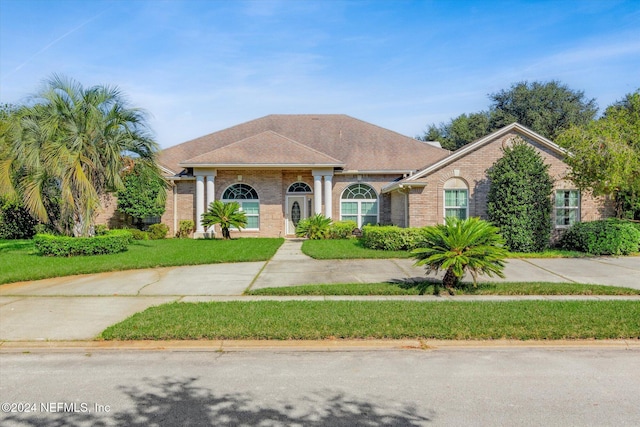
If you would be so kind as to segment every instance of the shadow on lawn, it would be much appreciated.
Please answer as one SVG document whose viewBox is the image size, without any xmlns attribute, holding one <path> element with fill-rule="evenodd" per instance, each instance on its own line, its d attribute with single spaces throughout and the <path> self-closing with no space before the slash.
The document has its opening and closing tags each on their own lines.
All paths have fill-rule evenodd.
<svg viewBox="0 0 640 427">
<path fill-rule="evenodd" d="M 247 394 L 219 394 L 195 385 L 197 378 L 175 379 L 167 377 L 153 381 L 147 378 L 144 385 L 120 388 L 135 405 L 134 409 L 100 414 L 77 413 L 17 414 L 4 418 L 5 425 L 48 426 L 58 427 L 103 426 L 111 425 L 124 426 L 201 426 L 216 425 L 279 426 L 290 425 L 321 426 L 419 426 L 431 421 L 432 416 L 421 416 L 415 406 L 391 404 L 384 406 L 354 397 L 348 397 L 341 393 L 323 392 L 301 397 L 297 403 L 277 401 L 265 404 L 263 400 Z"/>
<path fill-rule="evenodd" d="M 441 280 L 436 278 L 414 277 L 403 279 L 393 280 L 388 283 L 406 290 L 416 289 L 419 295 L 432 294 L 438 296 L 443 289 Z M 491 290 L 495 290 L 496 285 L 492 283 L 478 283 L 475 287 L 472 282 L 462 282 L 455 289 L 456 294 L 471 295 L 481 294 L 484 292 Z"/>
</svg>

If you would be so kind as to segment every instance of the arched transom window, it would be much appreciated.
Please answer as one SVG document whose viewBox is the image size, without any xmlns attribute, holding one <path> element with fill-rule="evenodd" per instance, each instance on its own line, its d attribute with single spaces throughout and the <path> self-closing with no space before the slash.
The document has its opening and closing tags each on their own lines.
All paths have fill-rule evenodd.
<svg viewBox="0 0 640 427">
<path fill-rule="evenodd" d="M 466 182 L 460 178 L 451 178 L 444 183 L 444 217 L 453 217 L 461 219 L 468 219 L 468 187 Z"/>
<path fill-rule="evenodd" d="M 292 184 L 291 184 L 286 192 L 291 193 L 312 193 L 312 191 L 311 187 L 307 184 L 303 182 L 296 182 Z"/>
<path fill-rule="evenodd" d="M 343 191 L 341 199 L 341 220 L 354 220 L 359 228 L 367 224 L 376 224 L 378 221 L 378 198 L 376 193 L 373 188 L 365 184 L 352 184 Z"/>
<path fill-rule="evenodd" d="M 246 229 L 259 229 L 259 200 L 258 195 L 254 188 L 246 184 L 234 184 L 229 187 L 223 192 L 222 199 L 223 202 L 235 201 L 239 203 L 243 212 L 245 213 L 247 220 L 247 225 Z"/>
</svg>

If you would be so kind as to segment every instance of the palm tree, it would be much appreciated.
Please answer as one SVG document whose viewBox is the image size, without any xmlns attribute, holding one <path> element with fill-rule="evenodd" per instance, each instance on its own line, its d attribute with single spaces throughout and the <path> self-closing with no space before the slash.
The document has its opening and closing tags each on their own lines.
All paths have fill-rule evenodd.
<svg viewBox="0 0 640 427">
<path fill-rule="evenodd" d="M 331 219 L 321 214 L 315 214 L 314 216 L 300 220 L 295 231 L 296 236 L 301 237 L 306 237 L 313 240 L 323 239 L 327 237 L 332 223 Z"/>
<path fill-rule="evenodd" d="M 446 223 L 425 228 L 425 237 L 421 247 L 412 251 L 412 255 L 417 261 L 415 265 L 426 265 L 427 274 L 436 273 L 440 270 L 446 271 L 443 281 L 443 286 L 452 294 L 455 287 L 459 285 L 460 280 L 466 272 L 471 273 L 475 287 L 478 274 L 486 274 L 492 278 L 494 274 L 503 278 L 504 260 L 508 254 L 504 246 L 504 240 L 499 233 L 498 229 L 489 223 L 478 218 L 471 218 L 464 220 L 453 218 L 447 218 Z"/>
<path fill-rule="evenodd" d="M 6 177 L 14 173 L 19 175 L 16 183 L 7 183 L 7 179 L 0 179 L 0 194 L 12 196 L 20 195 L 31 214 L 43 222 L 49 222 L 51 201 L 47 197 L 53 185 L 59 198 L 58 203 L 62 223 L 71 223 L 74 236 L 89 235 L 102 195 L 123 188 L 121 175 L 127 157 L 134 157 L 139 162 L 155 163 L 155 157 L 158 147 L 150 135 L 146 121 L 146 115 L 142 110 L 129 107 L 122 94 L 116 87 L 96 86 L 85 89 L 80 83 L 54 75 L 33 99 L 30 105 L 21 107 L 15 114 L 20 131 L 17 137 L 11 139 L 10 155 L 0 159 L 0 177 Z"/>
<path fill-rule="evenodd" d="M 248 225 L 246 215 L 243 211 L 241 211 L 239 203 L 235 202 L 231 202 L 225 203 L 220 200 L 216 200 L 209 205 L 208 211 L 203 214 L 201 222 L 203 226 L 208 227 L 218 224 L 220 225 L 224 239 L 229 239 L 231 238 L 229 230 L 232 227 L 236 228 L 240 230 Z"/>
</svg>

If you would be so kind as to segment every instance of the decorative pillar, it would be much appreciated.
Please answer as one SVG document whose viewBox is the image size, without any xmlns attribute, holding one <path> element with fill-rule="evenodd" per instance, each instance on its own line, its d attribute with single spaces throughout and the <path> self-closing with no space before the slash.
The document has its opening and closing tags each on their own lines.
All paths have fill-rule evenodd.
<svg viewBox="0 0 640 427">
<path fill-rule="evenodd" d="M 331 218 L 332 216 L 332 175 L 324 175 L 324 192 L 325 214 L 326 217 Z"/>
<path fill-rule="evenodd" d="M 322 206 L 322 175 L 314 174 L 314 214 L 321 214 Z"/>
<path fill-rule="evenodd" d="M 204 210 L 205 212 L 208 211 L 210 204 L 214 202 L 215 198 L 215 174 L 213 175 L 206 175 L 206 204 Z M 212 233 L 215 227 L 211 226 L 207 231 Z"/>
<path fill-rule="evenodd" d="M 205 189 L 204 180 L 204 176 L 196 176 L 196 233 L 204 233 L 204 228 L 201 223 L 202 215 L 204 212 L 205 197 L 204 193 Z"/>
</svg>

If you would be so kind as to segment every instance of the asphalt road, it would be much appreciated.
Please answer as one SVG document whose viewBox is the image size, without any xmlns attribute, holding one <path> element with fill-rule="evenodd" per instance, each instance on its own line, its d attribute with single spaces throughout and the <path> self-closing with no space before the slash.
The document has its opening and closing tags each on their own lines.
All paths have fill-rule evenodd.
<svg viewBox="0 0 640 427">
<path fill-rule="evenodd" d="M 210 425 L 259 426 L 640 426 L 640 351 L 636 349 L 465 349 L 332 352 L 248 351 L 242 352 L 118 351 L 0 354 L 0 400 L 3 410 L 32 411 L 28 413 L 0 412 L 0 426 L 199 426 Z"/>
</svg>

